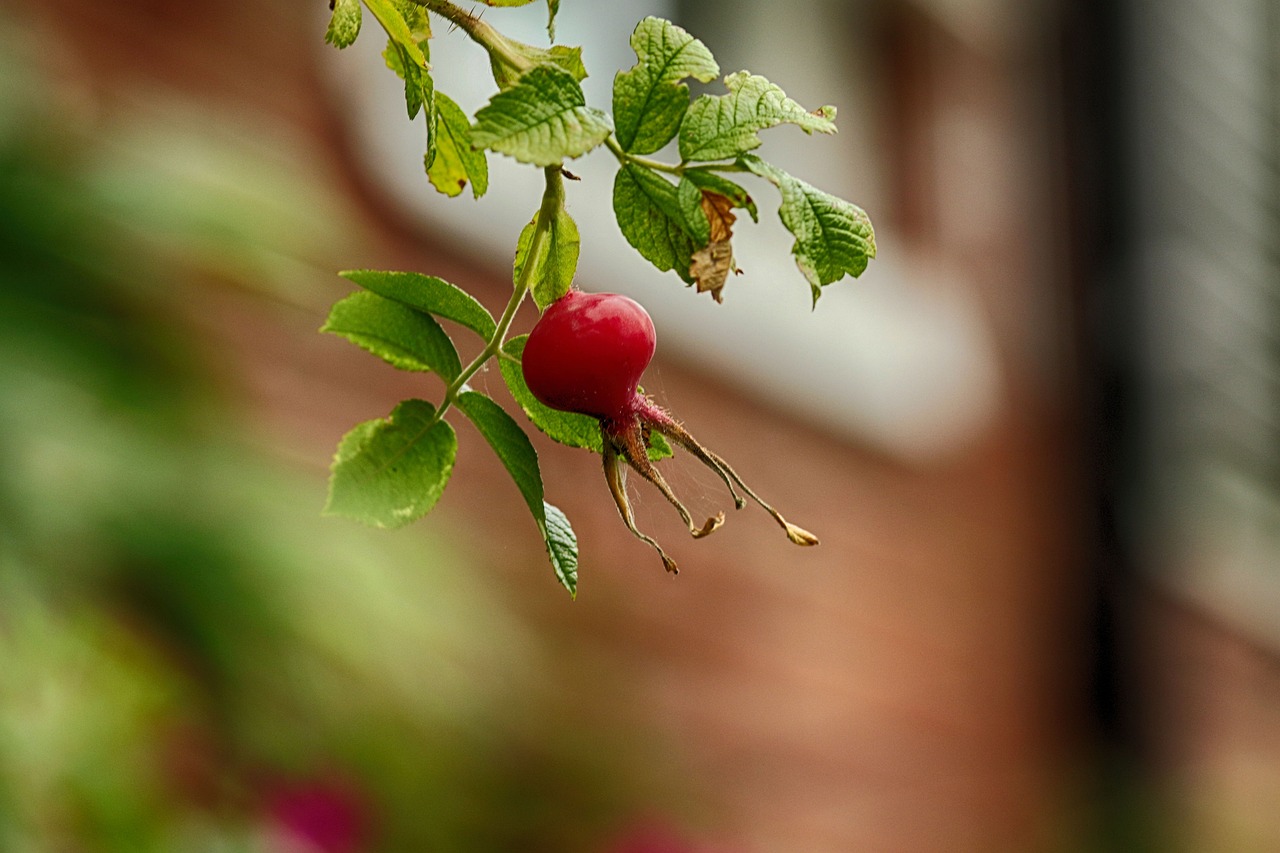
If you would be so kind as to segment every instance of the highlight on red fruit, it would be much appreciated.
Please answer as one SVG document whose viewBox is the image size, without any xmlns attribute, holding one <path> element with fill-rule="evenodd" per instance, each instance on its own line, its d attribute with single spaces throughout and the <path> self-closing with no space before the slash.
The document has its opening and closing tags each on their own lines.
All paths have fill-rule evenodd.
<svg viewBox="0 0 1280 853">
<path fill-rule="evenodd" d="M 628 466 L 654 485 L 675 508 L 695 539 L 711 534 L 725 522 L 723 512 L 698 525 L 647 454 L 648 437 L 652 431 L 661 434 L 713 470 L 728 487 L 737 509 L 745 506 L 744 494 L 762 507 L 782 526 L 791 542 L 805 547 L 818 544 L 816 536 L 793 524 L 751 490 L 725 460 L 699 443 L 682 425 L 638 389 L 640 379 L 656 350 L 656 334 L 651 318 L 642 306 L 628 297 L 610 293 L 588 294 L 574 288 L 547 308 L 527 338 L 521 367 L 527 387 L 540 402 L 554 409 L 592 416 L 600 420 L 605 476 L 622 519 L 631 532 L 658 552 L 668 572 L 677 573 L 677 565 L 654 539 L 638 530 L 626 491 L 626 474 Z"/>
</svg>

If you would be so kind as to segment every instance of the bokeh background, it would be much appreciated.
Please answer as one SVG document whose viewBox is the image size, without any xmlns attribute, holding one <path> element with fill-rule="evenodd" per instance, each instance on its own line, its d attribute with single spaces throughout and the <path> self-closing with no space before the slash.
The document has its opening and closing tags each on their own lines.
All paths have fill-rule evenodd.
<svg viewBox="0 0 1280 853">
<path fill-rule="evenodd" d="M 813 313 L 779 227 L 739 228 L 742 267 L 719 307 L 638 263 L 608 224 L 607 157 L 577 162 L 568 205 L 585 231 L 581 286 L 640 297 L 659 321 L 659 355 L 644 382 L 777 506 L 823 538 L 819 549 L 793 550 L 764 515 L 745 510 L 714 538 L 693 544 L 660 498 L 636 492 L 641 523 L 670 546 L 685 570 L 675 579 L 621 526 L 592 456 L 537 440 L 549 497 L 573 519 L 583 552 L 578 600 L 571 602 L 552 577 L 519 494 L 479 436 L 460 421 L 460 460 L 442 502 L 426 520 L 391 534 L 320 516 L 331 450 L 349 426 L 440 388 L 317 332 L 348 268 L 419 269 L 461 284 L 495 310 L 505 302 L 514 237 L 536 202 L 521 172 L 494 158 L 495 191 L 482 202 L 436 196 L 419 170 L 422 127 L 405 124 L 373 25 L 343 54 L 322 44 L 328 4 L 261 0 L 6 0 L 0 4 L 0 851 L 759 853 L 882 851 L 1277 851 L 1280 843 L 1280 8 L 1267 0 L 810 0 L 562 4 L 561 40 L 590 43 L 588 97 L 602 105 L 636 19 L 657 12 L 689 27 L 730 70 L 750 66 L 804 104 L 837 103 L 843 132 L 831 140 L 778 130 L 763 151 L 802 177 L 863 204 L 876 222 L 881 255 L 860 281 L 834 284 Z M 441 87 L 472 110 L 488 95 L 482 64 L 461 34 L 437 29 Z M 713 477 L 677 460 L 668 476 L 702 510 L 724 503 Z M 545 8 L 487 11 L 500 28 L 535 41 Z M 763 210 L 773 211 L 772 188 L 752 185 Z M 499 378 L 477 381 L 502 400 Z"/>
</svg>

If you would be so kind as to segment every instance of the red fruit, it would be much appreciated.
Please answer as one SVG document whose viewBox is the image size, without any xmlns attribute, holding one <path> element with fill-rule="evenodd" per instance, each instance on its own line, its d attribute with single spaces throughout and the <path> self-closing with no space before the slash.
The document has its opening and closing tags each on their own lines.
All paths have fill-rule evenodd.
<svg viewBox="0 0 1280 853">
<path fill-rule="evenodd" d="M 654 539 L 637 529 L 625 486 L 628 467 L 656 486 L 677 511 L 695 539 L 711 534 L 725 522 L 723 512 L 698 525 L 647 455 L 648 436 L 656 432 L 694 456 L 721 477 L 733 497 L 736 509 L 745 506 L 744 493 L 772 516 L 796 545 L 809 546 L 817 544 L 816 536 L 791 523 L 749 488 L 723 458 L 698 443 L 670 414 L 637 391 L 638 381 L 654 354 L 656 337 L 651 317 L 637 302 L 617 294 L 590 294 L 572 290 L 547 308 L 526 340 L 521 368 L 528 388 L 539 401 L 554 409 L 592 416 L 600 420 L 604 473 L 619 512 L 631 533 L 657 550 L 668 572 L 677 573 L 677 565 Z"/>
<path fill-rule="evenodd" d="M 530 390 L 539 401 L 555 409 L 604 418 L 615 418 L 633 410 L 637 399 L 637 385 L 655 350 L 656 340 L 654 325 L 644 308 L 628 297 L 612 293 L 591 294 L 573 290 L 548 307 L 528 337 L 523 354 L 523 375 Z"/>
</svg>

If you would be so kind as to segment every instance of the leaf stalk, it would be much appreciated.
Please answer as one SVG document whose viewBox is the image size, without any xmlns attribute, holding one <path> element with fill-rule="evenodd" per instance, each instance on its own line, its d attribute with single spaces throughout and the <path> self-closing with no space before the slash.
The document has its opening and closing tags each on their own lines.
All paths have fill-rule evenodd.
<svg viewBox="0 0 1280 853">
<path fill-rule="evenodd" d="M 670 164 L 631 154 L 624 150 L 611 133 L 605 140 L 605 144 L 621 164 L 632 163 L 653 170 L 681 176 L 685 168 L 685 164 Z"/>
<path fill-rule="evenodd" d="M 623 149 L 611 133 L 603 142 L 621 165 L 629 163 L 655 171 L 680 176 L 688 169 L 694 167 L 722 172 L 748 172 L 748 168 L 738 162 L 705 162 L 693 163 L 686 161 L 676 165 L 629 153 Z"/>
</svg>

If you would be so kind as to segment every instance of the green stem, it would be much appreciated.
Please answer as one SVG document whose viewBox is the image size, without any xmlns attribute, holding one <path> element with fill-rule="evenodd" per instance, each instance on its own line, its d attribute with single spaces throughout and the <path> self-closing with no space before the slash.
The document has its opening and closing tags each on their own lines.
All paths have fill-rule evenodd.
<svg viewBox="0 0 1280 853">
<path fill-rule="evenodd" d="M 557 164 L 544 169 L 545 187 L 530 243 L 526 262 L 521 269 L 508 302 L 497 323 L 495 331 L 479 354 L 450 382 L 429 426 L 439 420 L 454 403 L 468 381 L 489 359 L 502 354 L 502 346 L 519 308 L 530 291 L 535 264 L 532 260 L 539 257 L 554 221 L 564 204 L 564 188 L 561 166 Z"/>
<path fill-rule="evenodd" d="M 621 164 L 630 163 L 656 171 L 679 176 L 683 175 L 686 170 L 693 167 L 690 163 L 671 164 L 632 154 L 625 152 L 612 134 L 605 138 L 605 146 L 611 151 Z M 734 162 L 710 162 L 697 164 L 697 168 L 708 169 L 723 172 L 744 172 L 749 171 L 746 167 Z"/>
<path fill-rule="evenodd" d="M 481 18 L 446 0 L 411 0 L 411 1 L 448 20 L 464 31 L 474 41 L 481 46 L 495 58 L 519 72 L 525 71 L 532 67 L 532 63 L 515 51 L 504 36 Z"/>
<path fill-rule="evenodd" d="M 685 164 L 674 165 L 631 154 L 624 151 L 613 135 L 611 134 L 604 139 L 606 146 L 622 164 L 631 163 L 653 170 L 678 175 L 684 174 Z"/>
</svg>

